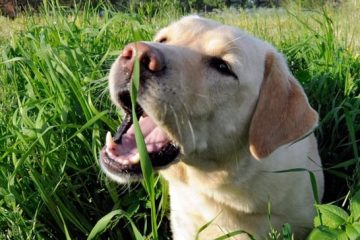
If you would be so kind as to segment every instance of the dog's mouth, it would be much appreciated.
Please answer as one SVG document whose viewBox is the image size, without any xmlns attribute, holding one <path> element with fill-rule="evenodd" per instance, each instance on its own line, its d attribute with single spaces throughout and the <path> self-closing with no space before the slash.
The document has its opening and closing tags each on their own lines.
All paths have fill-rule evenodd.
<svg viewBox="0 0 360 240">
<path fill-rule="evenodd" d="M 103 167 L 113 174 L 126 174 L 141 175 L 140 158 L 135 139 L 135 132 L 133 124 L 131 102 L 130 94 L 128 90 L 123 90 L 119 95 L 119 101 L 125 112 L 125 116 L 121 125 L 113 137 L 109 131 L 106 137 L 106 143 L 101 152 L 101 162 Z M 156 170 L 164 168 L 175 162 L 180 153 L 180 147 L 158 126 L 156 124 L 151 117 L 147 115 L 138 103 L 136 106 L 136 114 L 139 120 L 139 124 L 144 137 L 146 146 L 153 168 Z"/>
</svg>

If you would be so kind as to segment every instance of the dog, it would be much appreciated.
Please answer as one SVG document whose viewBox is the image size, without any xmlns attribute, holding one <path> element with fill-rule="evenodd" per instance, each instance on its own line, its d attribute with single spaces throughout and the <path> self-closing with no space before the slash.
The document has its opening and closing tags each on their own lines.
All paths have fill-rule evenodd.
<svg viewBox="0 0 360 240">
<path fill-rule="evenodd" d="M 169 183 L 172 234 L 174 240 L 212 239 L 234 231 L 245 231 L 231 239 L 250 239 L 250 234 L 258 240 L 268 236 L 270 225 L 279 230 L 283 224 L 289 223 L 296 239 L 304 239 L 312 228 L 313 219 L 316 213 L 314 206 L 315 201 L 308 172 L 304 171 L 285 171 L 292 169 L 307 169 L 315 174 L 318 195 L 322 197 L 324 183 L 317 143 L 313 133 L 318 121 L 318 114 L 310 105 L 302 87 L 290 72 L 282 55 L 271 45 L 236 28 L 196 16 L 187 16 L 160 30 L 152 42 L 138 42 L 128 44 L 111 67 L 109 78 L 109 88 L 112 101 L 125 111 L 125 118 L 114 137 L 108 132 L 106 143 L 100 154 L 100 164 L 106 175 L 120 183 L 138 181 L 142 176 L 136 147 L 131 115 L 130 86 L 136 57 L 140 61 L 140 83 L 136 106 L 136 111 L 152 165 Z M 209 226 L 199 231 L 205 224 Z"/>
</svg>

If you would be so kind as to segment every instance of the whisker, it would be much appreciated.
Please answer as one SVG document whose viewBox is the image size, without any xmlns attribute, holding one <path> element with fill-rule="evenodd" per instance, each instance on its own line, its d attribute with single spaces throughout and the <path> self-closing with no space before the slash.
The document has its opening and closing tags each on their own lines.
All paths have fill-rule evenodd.
<svg viewBox="0 0 360 240">
<path fill-rule="evenodd" d="M 194 131 L 192 123 L 189 117 L 189 112 L 186 106 L 182 101 L 181 103 L 183 108 L 185 112 L 185 116 L 187 120 L 187 123 L 189 127 L 191 135 L 194 148 L 196 148 L 196 140 Z"/>
<path fill-rule="evenodd" d="M 164 104 L 163 114 L 162 115 L 163 117 L 161 118 L 164 118 L 166 116 L 168 109 L 167 104 Z M 161 120 L 163 121 L 164 119 Z"/>
<path fill-rule="evenodd" d="M 192 89 L 189 87 L 184 87 L 183 85 L 183 90 L 186 90 L 182 92 L 179 92 L 178 91 L 178 95 L 179 93 L 182 95 L 180 96 L 185 96 L 185 93 L 186 91 Z M 194 94 L 196 96 L 201 97 L 207 99 L 208 97 L 207 95 L 198 93 L 191 93 Z"/>
<path fill-rule="evenodd" d="M 170 105 L 169 104 L 170 109 L 171 109 L 175 119 L 175 122 L 177 130 L 179 136 L 181 141 L 183 140 L 183 138 L 182 133 L 180 128 L 179 119 L 177 114 L 173 107 Z"/>
<path fill-rule="evenodd" d="M 194 130 L 191 122 L 189 118 L 186 119 L 189 121 L 187 121 L 191 134 L 194 148 L 196 148 L 196 142 Z"/>
</svg>

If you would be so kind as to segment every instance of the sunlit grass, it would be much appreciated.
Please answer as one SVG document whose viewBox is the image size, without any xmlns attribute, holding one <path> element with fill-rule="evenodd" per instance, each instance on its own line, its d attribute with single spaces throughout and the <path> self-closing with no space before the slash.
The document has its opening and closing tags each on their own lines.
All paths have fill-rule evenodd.
<svg viewBox="0 0 360 240">
<path fill-rule="evenodd" d="M 360 21 L 360 16 L 358 13 L 360 10 L 360 2 L 356 1 L 345 1 L 336 8 L 331 5 L 327 5 L 322 8 L 312 9 L 301 9 L 295 4 L 290 4 L 284 7 L 277 9 L 242 10 L 240 13 L 228 10 L 222 13 L 210 14 L 208 15 L 214 18 L 220 20 L 225 23 L 237 26 L 261 38 L 277 44 L 287 41 L 294 42 L 298 39 L 303 39 L 308 35 L 312 35 L 315 33 L 320 33 L 324 30 L 322 24 L 322 12 L 326 11 L 333 23 L 334 31 L 334 36 L 340 45 L 348 47 L 346 48 L 357 56 L 360 52 L 360 24 L 353 24 Z"/>
<path fill-rule="evenodd" d="M 12 36 L 11 45 L 3 46 L 1 71 L 3 90 L 5 95 L 1 95 L 1 105 L 4 113 L 1 117 L 1 148 L 0 153 L 2 166 L 0 178 L 1 186 L 1 195 L 7 200 L 1 207 L 14 211 L 21 206 L 18 217 L 19 222 L 25 215 L 30 216 L 29 228 L 33 226 L 37 229 L 32 234 L 52 237 L 67 233 L 72 237 L 87 235 L 100 217 L 117 205 L 121 206 L 115 184 L 100 181 L 97 163 L 98 152 L 102 145 L 102 133 L 107 129 L 115 130 L 120 120 L 110 119 L 108 97 L 103 97 L 101 101 L 93 97 L 101 95 L 106 87 L 106 76 L 111 60 L 114 56 L 111 52 L 122 47 L 132 35 L 122 28 L 114 29 L 102 24 L 110 18 L 100 19 L 96 13 L 90 11 L 86 15 L 82 13 L 72 20 L 67 17 L 59 15 L 55 17 L 44 11 L 43 23 L 25 25 L 23 34 Z M 112 24 L 137 23 L 128 16 L 111 18 Z M 19 223 L 1 218 L 2 229 L 12 229 Z M 16 232 L 5 232 L 8 236 L 19 237 L 27 237 Z M 121 236 L 121 230 L 109 234 L 115 236 Z"/>
</svg>

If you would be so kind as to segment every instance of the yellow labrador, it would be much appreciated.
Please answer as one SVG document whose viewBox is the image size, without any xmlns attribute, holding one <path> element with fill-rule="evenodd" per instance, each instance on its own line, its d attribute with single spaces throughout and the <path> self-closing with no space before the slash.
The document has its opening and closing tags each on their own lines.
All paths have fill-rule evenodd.
<svg viewBox="0 0 360 240">
<path fill-rule="evenodd" d="M 195 16 L 185 17 L 160 31 L 153 42 L 141 42 L 128 44 L 112 67 L 110 73 L 109 84 L 112 101 L 124 109 L 127 115 L 114 137 L 108 134 L 105 146 L 101 152 L 100 162 L 103 170 L 109 177 L 121 183 L 137 180 L 141 177 L 138 153 L 135 144 L 132 124 L 129 88 L 136 54 L 140 60 L 141 76 L 137 112 L 153 166 L 169 183 L 171 203 L 171 223 L 174 240 L 193 240 L 201 226 L 214 220 L 200 235 L 200 239 L 212 239 L 235 230 L 243 230 L 260 239 L 266 237 L 269 230 L 268 215 L 268 202 L 272 205 L 271 218 L 272 226 L 279 229 L 285 223 L 290 223 L 297 239 L 304 239 L 311 228 L 314 215 L 314 199 L 309 178 L 306 172 L 275 173 L 274 171 L 301 168 L 315 171 L 319 195 L 323 195 L 323 175 L 315 137 L 311 132 L 317 124 L 318 115 L 311 107 L 302 88 L 290 72 L 283 57 L 270 45 L 233 27 Z M 249 239 L 245 233 L 231 239 Z"/>
</svg>

